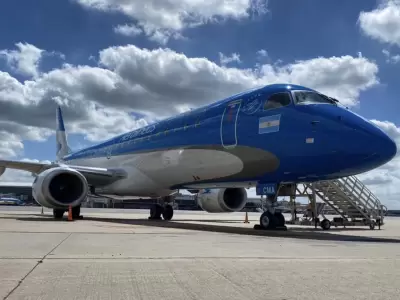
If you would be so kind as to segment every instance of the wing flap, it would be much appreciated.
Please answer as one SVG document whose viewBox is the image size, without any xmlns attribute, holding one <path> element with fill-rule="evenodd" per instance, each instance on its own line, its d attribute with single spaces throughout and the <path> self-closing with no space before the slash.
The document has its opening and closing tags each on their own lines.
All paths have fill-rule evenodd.
<svg viewBox="0 0 400 300">
<path fill-rule="evenodd" d="M 74 165 L 67 165 L 59 163 L 48 163 L 50 164 L 42 163 L 28 162 L 18 161 L 4 160 L 0 160 L 0 169 L 13 169 L 30 172 L 35 174 L 39 174 L 44 171 L 51 168 L 62 167 L 67 167 L 78 171 L 84 175 L 90 185 L 98 186 L 102 186 L 110 184 L 127 176 L 126 172 L 122 169 L 114 168 L 102 168 L 90 167 Z"/>
</svg>

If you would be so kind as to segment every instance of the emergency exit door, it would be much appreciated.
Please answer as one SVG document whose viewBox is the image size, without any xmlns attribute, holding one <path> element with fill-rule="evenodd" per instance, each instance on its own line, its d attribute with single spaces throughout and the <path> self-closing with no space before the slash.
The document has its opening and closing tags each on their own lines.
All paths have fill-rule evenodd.
<svg viewBox="0 0 400 300">
<path fill-rule="evenodd" d="M 234 148 L 237 144 L 237 124 L 238 116 L 240 109 L 242 101 L 241 100 L 238 100 L 228 103 L 223 113 L 221 121 L 221 130 L 220 128 L 221 136 L 221 143 L 224 148 Z"/>
</svg>

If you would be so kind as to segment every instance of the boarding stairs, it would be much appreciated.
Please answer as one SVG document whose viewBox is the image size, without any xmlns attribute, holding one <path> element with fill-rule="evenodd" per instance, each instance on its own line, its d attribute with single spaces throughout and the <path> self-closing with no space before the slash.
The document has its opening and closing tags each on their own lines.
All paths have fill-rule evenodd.
<svg viewBox="0 0 400 300">
<path fill-rule="evenodd" d="M 366 225 L 375 222 L 379 219 L 382 226 L 384 223 L 384 216 L 387 210 L 385 206 L 380 203 L 379 199 L 355 176 L 346 177 L 327 181 L 319 181 L 314 183 L 314 187 L 316 195 L 332 208 L 335 212 L 342 216 L 347 222 L 351 221 L 352 222 L 363 221 Z"/>
</svg>

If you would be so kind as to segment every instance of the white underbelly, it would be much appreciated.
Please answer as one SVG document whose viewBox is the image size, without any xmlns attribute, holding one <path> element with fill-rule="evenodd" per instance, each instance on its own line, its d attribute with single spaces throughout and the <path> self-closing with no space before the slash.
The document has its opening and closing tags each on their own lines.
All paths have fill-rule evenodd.
<svg viewBox="0 0 400 300">
<path fill-rule="evenodd" d="M 127 170 L 128 174 L 127 178 L 116 182 L 107 187 L 107 192 L 123 195 L 139 195 L 139 196 L 170 193 L 169 187 L 185 183 L 216 179 L 236 174 L 242 171 L 243 167 L 243 163 L 237 156 L 223 151 L 200 149 L 176 149 L 178 150 L 159 151 L 155 152 L 116 156 L 109 158 L 94 158 L 86 160 L 74 161 L 74 164 L 97 167 L 116 168 L 123 168 Z"/>
</svg>

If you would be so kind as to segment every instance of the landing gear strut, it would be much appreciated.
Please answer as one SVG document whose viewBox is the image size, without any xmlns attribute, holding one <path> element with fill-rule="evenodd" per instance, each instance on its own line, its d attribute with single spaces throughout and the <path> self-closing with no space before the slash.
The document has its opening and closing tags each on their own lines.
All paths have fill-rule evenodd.
<svg viewBox="0 0 400 300">
<path fill-rule="evenodd" d="M 62 219 L 65 211 L 65 209 L 53 209 L 53 217 L 56 219 Z"/>
<path fill-rule="evenodd" d="M 79 205 L 80 206 L 73 207 L 72 210 L 72 218 L 75 219 L 80 219 L 83 217 L 80 214 L 80 210 L 81 206 Z"/>
<path fill-rule="evenodd" d="M 153 204 L 151 208 L 150 209 L 150 216 L 147 218 L 150 220 L 159 220 L 163 219 L 167 221 L 172 220 L 174 212 L 173 207 L 173 206 L 169 204 L 164 201 L 164 204 Z"/>
<path fill-rule="evenodd" d="M 153 204 L 151 208 L 150 209 L 150 215 L 148 219 L 153 220 L 161 220 L 161 216 L 163 212 L 164 208 L 163 206 L 157 203 L 158 204 Z"/>
<path fill-rule="evenodd" d="M 167 204 L 166 206 L 165 204 L 164 210 L 162 216 L 163 214 L 163 219 L 168 221 L 172 219 L 173 218 L 174 210 L 173 212 L 173 207 L 171 205 Z"/>
<path fill-rule="evenodd" d="M 64 215 L 65 212 L 68 212 L 68 208 L 67 210 L 64 208 L 56 208 L 54 209 L 53 210 L 53 217 L 56 219 L 62 219 Z M 72 208 L 72 218 L 75 219 L 80 219 L 83 217 L 80 215 L 80 211 L 81 205 Z"/>
</svg>

